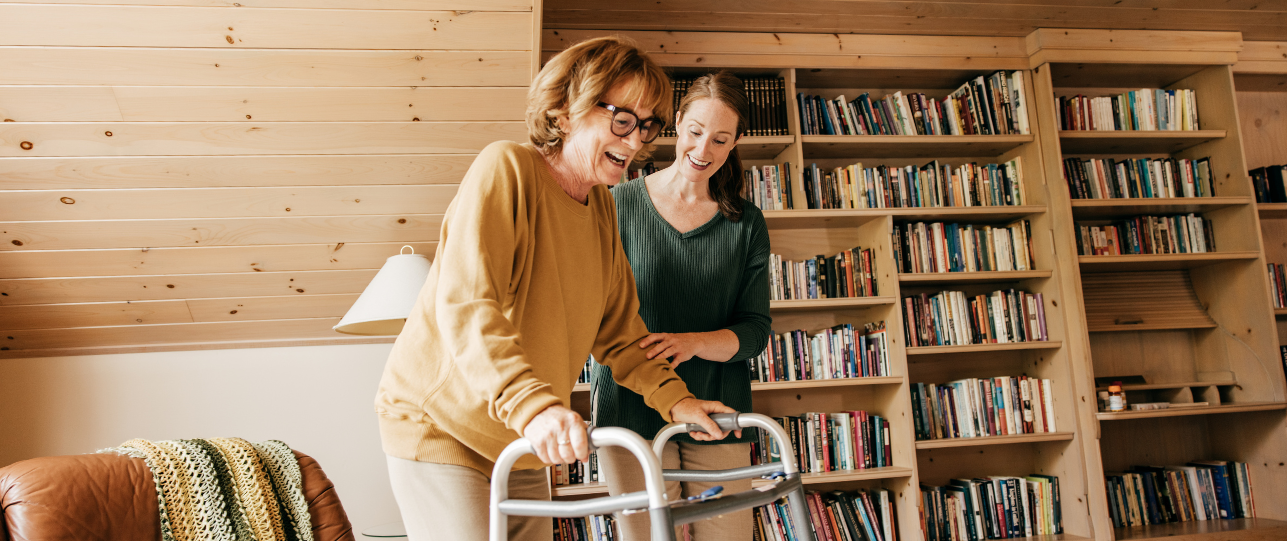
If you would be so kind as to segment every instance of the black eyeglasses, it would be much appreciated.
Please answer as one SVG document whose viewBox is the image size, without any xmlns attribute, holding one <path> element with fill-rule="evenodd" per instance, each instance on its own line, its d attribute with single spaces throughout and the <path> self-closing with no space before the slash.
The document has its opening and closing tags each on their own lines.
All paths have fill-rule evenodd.
<svg viewBox="0 0 1287 541">
<path fill-rule="evenodd" d="M 632 111 L 602 102 L 596 104 L 606 109 L 613 114 L 611 125 L 611 132 L 618 137 L 625 137 L 631 134 L 637 127 L 640 131 L 642 142 L 650 143 L 657 139 L 665 123 L 655 117 L 642 120 Z"/>
</svg>

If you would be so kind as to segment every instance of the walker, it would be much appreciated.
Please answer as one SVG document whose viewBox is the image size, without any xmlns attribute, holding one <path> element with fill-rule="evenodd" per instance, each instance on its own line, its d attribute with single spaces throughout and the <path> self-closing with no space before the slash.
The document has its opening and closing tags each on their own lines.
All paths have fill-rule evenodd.
<svg viewBox="0 0 1287 541">
<path fill-rule="evenodd" d="M 639 460 L 645 476 L 646 491 L 575 501 L 518 500 L 508 498 L 508 478 L 513 464 L 522 456 L 532 453 L 531 444 L 524 438 L 518 439 L 505 448 L 498 458 L 492 475 L 490 509 L 490 541 L 506 541 L 508 537 L 507 517 L 511 515 L 562 518 L 570 518 L 632 510 L 649 511 L 653 541 L 675 541 L 674 528 L 734 511 L 756 507 L 788 497 L 794 538 L 799 541 L 815 541 L 800 476 L 788 434 L 779 424 L 763 414 L 712 414 L 721 430 L 728 431 L 754 427 L 765 430 L 783 451 L 782 461 L 725 470 L 661 470 L 660 453 L 670 438 L 683 432 L 705 432 L 699 425 L 672 422 L 659 432 L 650 450 L 646 441 L 633 431 L 616 427 L 589 427 L 587 436 L 591 449 L 608 446 L 619 446 L 627 449 Z M 696 482 L 717 482 L 761 478 L 774 480 L 771 484 L 743 492 L 710 499 L 697 498 L 692 501 L 671 501 L 665 493 L 664 481 Z"/>
</svg>

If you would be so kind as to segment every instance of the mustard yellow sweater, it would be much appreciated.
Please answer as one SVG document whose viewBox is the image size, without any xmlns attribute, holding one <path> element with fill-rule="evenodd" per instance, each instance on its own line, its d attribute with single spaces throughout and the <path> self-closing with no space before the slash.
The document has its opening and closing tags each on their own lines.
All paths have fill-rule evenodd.
<svg viewBox="0 0 1287 541">
<path fill-rule="evenodd" d="M 637 342 L 649 333 L 641 318 L 633 275 L 618 234 L 613 197 L 605 186 L 594 187 L 585 206 L 572 199 L 557 185 L 540 154 L 532 146 L 499 141 L 486 147 L 472 164 L 446 213 L 432 270 L 386 364 L 375 402 L 385 454 L 405 459 L 471 467 L 489 476 L 497 456 L 539 412 L 554 404 L 569 405 L 572 386 L 590 354 L 613 371 L 615 382 L 639 394 L 668 420 L 672 405 L 692 395 L 664 360 L 647 360 Z M 518 462 L 516 470 L 543 467 L 533 455 Z"/>
</svg>

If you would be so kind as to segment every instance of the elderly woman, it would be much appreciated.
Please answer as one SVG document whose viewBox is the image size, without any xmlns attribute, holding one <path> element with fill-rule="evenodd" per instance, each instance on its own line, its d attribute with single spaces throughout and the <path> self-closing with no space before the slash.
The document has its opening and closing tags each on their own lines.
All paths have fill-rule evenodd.
<svg viewBox="0 0 1287 541">
<path fill-rule="evenodd" d="M 510 495 L 522 499 L 549 499 L 550 493 L 543 465 L 588 459 L 585 423 L 568 406 L 572 387 L 588 355 L 612 369 L 616 383 L 638 394 L 665 419 L 700 424 L 710 433 L 693 436 L 710 441 L 724 436 L 707 414 L 733 410 L 717 402 L 697 400 L 664 359 L 649 359 L 638 343 L 650 334 L 641 318 L 631 267 L 622 250 L 612 196 L 606 185 L 619 181 L 627 165 L 657 136 L 670 109 L 671 87 L 662 70 L 633 45 L 619 38 L 602 38 L 581 43 L 552 58 L 530 86 L 526 118 L 531 144 L 497 142 L 484 149 L 470 167 L 445 217 L 433 269 L 386 363 L 375 404 L 394 493 L 411 539 L 486 539 L 490 473 L 497 455 L 520 435 L 530 440 L 537 454 L 519 461 L 510 479 Z M 510 539 L 549 541 L 553 533 L 549 518 L 510 517 Z"/>
</svg>

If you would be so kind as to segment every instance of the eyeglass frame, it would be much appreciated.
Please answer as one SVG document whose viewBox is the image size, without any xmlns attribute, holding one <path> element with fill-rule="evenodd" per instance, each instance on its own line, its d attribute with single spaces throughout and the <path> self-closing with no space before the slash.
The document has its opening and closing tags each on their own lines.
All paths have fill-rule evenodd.
<svg viewBox="0 0 1287 541">
<path fill-rule="evenodd" d="M 612 113 L 614 121 L 617 113 L 623 113 L 628 114 L 635 119 L 633 126 L 623 134 L 618 134 L 610 124 L 610 130 L 614 136 L 623 137 L 627 137 L 637 129 L 640 129 L 641 141 L 646 144 L 651 143 L 659 137 L 665 126 L 664 120 L 655 116 L 650 117 L 647 119 L 640 119 L 637 113 L 629 109 L 609 104 L 605 102 L 598 102 L 597 106 L 602 107 Z M 644 137 L 645 132 L 642 128 L 643 124 L 649 121 L 655 123 L 658 127 L 652 138 L 648 139 Z"/>
</svg>

